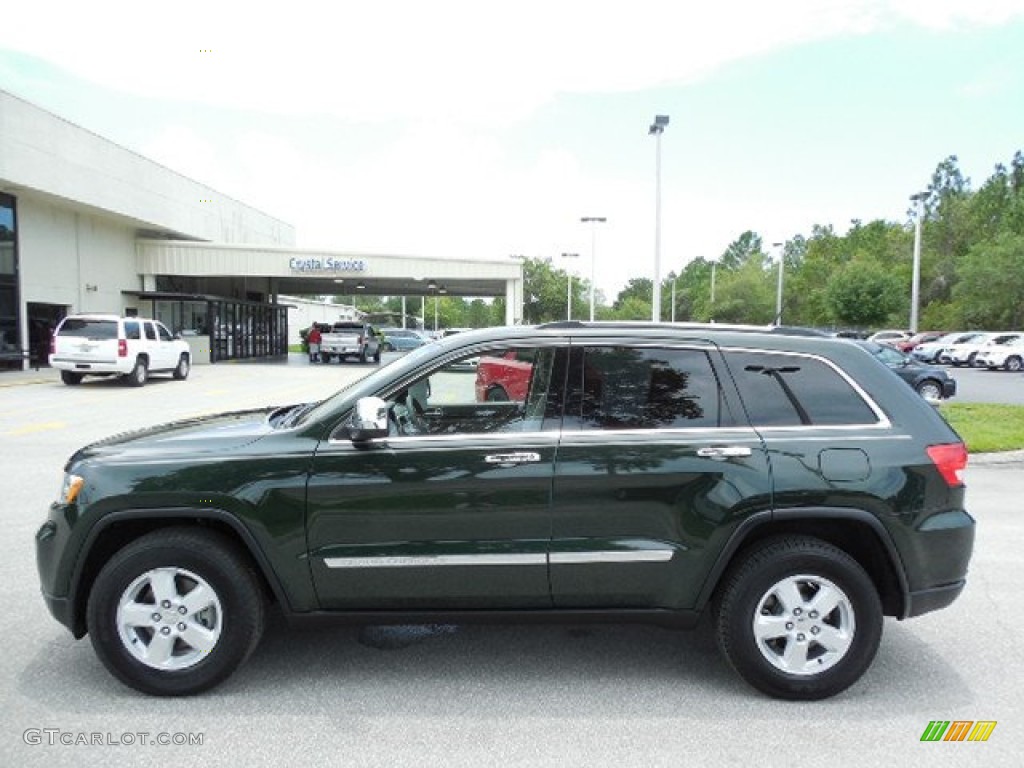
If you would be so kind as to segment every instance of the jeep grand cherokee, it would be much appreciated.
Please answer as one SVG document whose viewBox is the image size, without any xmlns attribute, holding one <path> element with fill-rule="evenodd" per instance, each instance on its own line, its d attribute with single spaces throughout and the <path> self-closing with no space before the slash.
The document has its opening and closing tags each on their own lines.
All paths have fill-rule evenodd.
<svg viewBox="0 0 1024 768">
<path fill-rule="evenodd" d="M 529 620 L 647 621 L 690 628 L 709 612 L 724 657 L 747 682 L 771 696 L 815 700 L 839 693 L 861 677 L 877 652 L 885 615 L 901 620 L 945 607 L 964 587 L 975 524 L 964 508 L 965 447 L 939 414 L 863 348 L 843 340 L 713 326 L 560 323 L 462 333 L 412 352 L 324 401 L 192 419 L 102 441 L 78 450 L 66 464 L 63 490 L 36 536 L 41 587 L 50 610 L 78 638 L 88 633 L 103 664 L 128 686 L 158 695 L 194 694 L 222 682 L 254 651 L 271 602 L 293 621 L 326 617 L 373 624 Z M 468 358 L 528 359 L 528 385 L 496 401 L 478 389 Z"/>
</svg>

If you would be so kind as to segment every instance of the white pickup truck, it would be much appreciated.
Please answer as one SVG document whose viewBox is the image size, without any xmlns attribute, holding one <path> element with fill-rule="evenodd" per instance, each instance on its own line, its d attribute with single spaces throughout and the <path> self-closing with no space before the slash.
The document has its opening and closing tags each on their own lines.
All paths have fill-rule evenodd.
<svg viewBox="0 0 1024 768">
<path fill-rule="evenodd" d="M 368 323 L 354 322 L 336 322 L 329 331 L 322 334 L 319 356 L 320 362 L 329 363 L 334 357 L 342 361 L 347 357 L 357 357 L 362 364 L 371 359 L 378 364 L 381 358 L 381 341 L 376 329 Z"/>
</svg>

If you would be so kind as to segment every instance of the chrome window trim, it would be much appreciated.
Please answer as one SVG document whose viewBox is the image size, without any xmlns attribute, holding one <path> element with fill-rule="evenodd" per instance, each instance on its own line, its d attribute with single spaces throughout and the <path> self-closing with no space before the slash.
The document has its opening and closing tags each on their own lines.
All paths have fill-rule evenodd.
<svg viewBox="0 0 1024 768">
<path fill-rule="evenodd" d="M 796 428 L 803 429 L 890 429 L 892 424 L 886 414 L 872 397 L 853 379 L 841 368 L 829 359 L 813 353 L 759 348 L 733 347 L 721 347 L 722 352 L 726 353 L 732 351 L 768 355 L 780 355 L 803 358 L 819 361 L 832 369 L 845 381 L 849 384 L 876 416 L 877 422 L 873 424 L 869 423 L 858 423 L 834 425 L 830 424 L 792 425 L 784 427 L 762 426 L 753 423 L 754 428 L 759 430 Z M 728 366 L 728 357 L 725 362 Z"/>
</svg>

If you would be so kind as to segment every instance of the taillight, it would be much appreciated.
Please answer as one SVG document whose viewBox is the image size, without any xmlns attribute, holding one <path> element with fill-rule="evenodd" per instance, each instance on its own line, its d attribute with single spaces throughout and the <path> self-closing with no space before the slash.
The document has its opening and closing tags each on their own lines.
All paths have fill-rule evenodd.
<svg viewBox="0 0 1024 768">
<path fill-rule="evenodd" d="M 956 443 L 952 444 L 941 444 L 928 446 L 926 450 L 939 472 L 950 487 L 958 487 L 963 485 L 962 473 L 968 462 L 968 454 L 964 443 Z"/>
<path fill-rule="evenodd" d="M 361 334 L 358 339 L 358 344 L 361 345 L 364 343 L 364 338 Z"/>
<path fill-rule="evenodd" d="M 118 339 L 118 357 L 127 357 L 127 343 L 126 339 Z"/>
</svg>

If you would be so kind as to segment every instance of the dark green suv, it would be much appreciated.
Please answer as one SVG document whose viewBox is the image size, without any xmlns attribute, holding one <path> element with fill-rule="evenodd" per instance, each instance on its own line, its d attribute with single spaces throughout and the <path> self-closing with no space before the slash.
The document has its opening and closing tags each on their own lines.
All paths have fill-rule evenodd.
<svg viewBox="0 0 1024 768">
<path fill-rule="evenodd" d="M 63 492 L 35 537 L 43 594 L 52 613 L 78 637 L 88 633 L 104 665 L 126 684 L 152 694 L 192 694 L 226 679 L 256 648 L 271 604 L 291 619 L 339 618 L 368 624 L 528 620 L 643 621 L 688 628 L 710 612 L 723 654 L 745 680 L 773 697 L 816 700 L 844 690 L 864 673 L 878 650 L 884 615 L 907 619 L 951 604 L 964 586 L 975 524 L 964 508 L 965 447 L 941 416 L 864 349 L 850 342 L 769 330 L 676 325 L 559 323 L 461 333 L 408 354 L 322 402 L 199 418 L 119 436 L 82 448 L 67 462 Z M 487 396 L 500 383 L 507 399 Z"/>
</svg>

